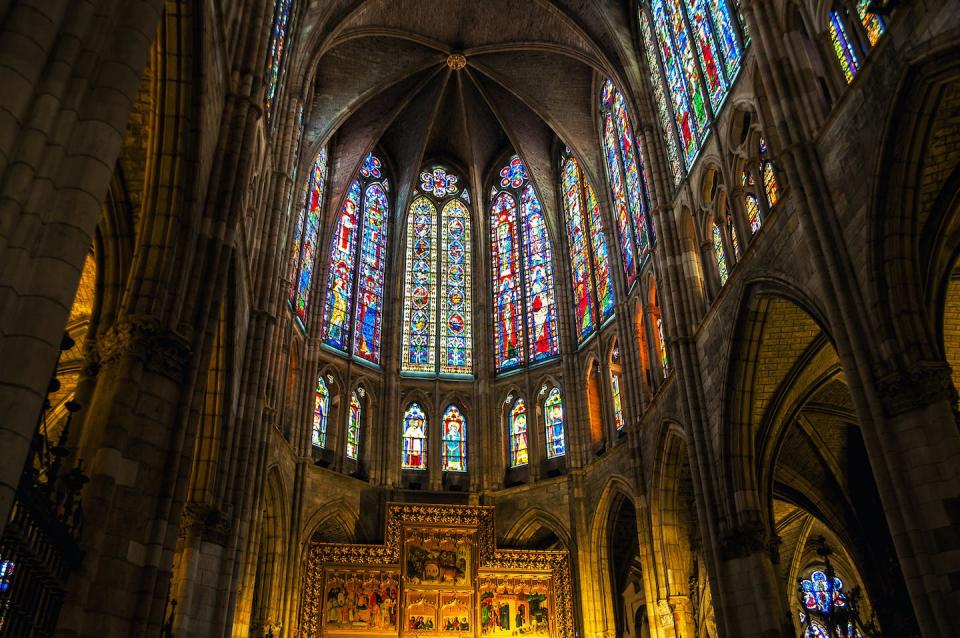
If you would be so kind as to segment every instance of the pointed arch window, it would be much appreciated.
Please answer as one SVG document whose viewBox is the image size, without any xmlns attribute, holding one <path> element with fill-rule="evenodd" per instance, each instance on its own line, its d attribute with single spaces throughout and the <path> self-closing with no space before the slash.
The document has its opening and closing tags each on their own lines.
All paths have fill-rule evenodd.
<svg viewBox="0 0 960 638">
<path fill-rule="evenodd" d="M 282 76 L 292 5 L 294 0 L 277 0 L 274 9 L 274 18 L 272 26 L 265 71 L 266 87 L 264 98 L 264 112 L 267 119 L 268 129 L 272 118 L 272 108 L 275 102 Z"/>
<path fill-rule="evenodd" d="M 425 412 L 419 403 L 412 403 L 404 413 L 403 422 L 403 430 L 402 469 L 415 470 L 427 470 L 427 455 L 428 449 L 427 430 L 428 426 Z"/>
<path fill-rule="evenodd" d="M 363 411 L 362 399 L 363 399 L 365 392 L 362 388 L 358 388 L 352 392 L 350 401 L 347 427 L 346 446 L 345 451 L 347 458 L 357 460 L 359 456 L 359 449 Z"/>
<path fill-rule="evenodd" d="M 490 211 L 492 290 L 493 296 L 495 362 L 497 373 L 552 359 L 559 354 L 556 309 L 551 245 L 544 216 L 537 193 L 528 179 L 526 168 L 519 156 L 514 155 L 500 173 L 500 180 L 492 190 Z"/>
<path fill-rule="evenodd" d="M 650 200 L 642 150 L 636 145 L 624 98 L 620 90 L 609 80 L 605 80 L 601 94 L 602 142 L 608 179 L 615 211 L 614 217 L 621 242 L 621 249 L 628 287 L 635 282 L 643 261 L 649 252 L 651 240 L 655 235 L 650 214 Z"/>
<path fill-rule="evenodd" d="M 527 414 L 524 402 L 522 398 L 517 398 L 511 410 L 509 417 L 510 467 L 517 467 L 525 465 L 529 462 L 528 453 L 527 424 Z"/>
<path fill-rule="evenodd" d="M 611 386 L 613 409 L 615 427 L 617 431 L 621 431 L 624 426 L 621 391 L 620 386 L 620 375 L 615 372 L 611 372 Z"/>
<path fill-rule="evenodd" d="M 312 430 L 312 445 L 319 448 L 326 448 L 326 438 L 328 422 L 329 406 L 330 397 L 327 383 L 321 375 L 318 379 L 315 394 Z"/>
<path fill-rule="evenodd" d="M 596 192 L 583 175 L 577 159 L 567 147 L 561 156 L 561 186 L 566 223 L 574 297 L 574 316 L 576 323 L 578 341 L 580 345 L 614 314 L 614 296 L 609 264 L 609 254 Z"/>
<path fill-rule="evenodd" d="M 843 17 L 837 10 L 830 10 L 829 15 L 829 30 L 832 45 L 847 83 L 851 83 L 860 69 L 860 62 L 854 48 L 852 40 L 848 36 Z"/>
<path fill-rule="evenodd" d="M 466 419 L 456 405 L 450 405 L 445 411 L 442 418 L 443 426 L 442 472 L 467 472 L 467 467 L 466 447 L 467 429 Z"/>
<path fill-rule="evenodd" d="M 407 216 L 407 226 L 402 353 L 401 367 L 404 372 L 425 373 L 472 374 L 472 320 L 471 221 L 465 189 L 461 189 L 458 177 L 440 165 L 423 171 Z"/>
<path fill-rule="evenodd" d="M 544 402 L 545 435 L 546 443 L 546 455 L 548 459 L 554 459 L 565 455 L 564 409 L 560 389 L 554 386 L 549 392 Z"/>
<path fill-rule="evenodd" d="M 780 188 L 776 166 L 770 157 L 769 146 L 761 135 L 756 142 L 754 158 L 753 162 L 743 162 L 741 172 L 741 184 L 743 192 L 743 201 L 746 218 L 751 230 L 751 234 L 755 234 L 761 227 L 766 216 L 780 201 Z M 762 183 L 762 190 L 758 185 Z"/>
<path fill-rule="evenodd" d="M 649 0 L 639 7 L 639 17 L 641 36 L 659 122 L 666 144 L 675 184 L 681 180 L 685 169 L 689 171 L 706 137 L 711 122 L 716 116 L 741 68 L 744 37 L 741 18 L 734 17 L 727 0 Z M 682 167 L 678 154 L 684 158 Z"/>
<path fill-rule="evenodd" d="M 371 153 L 365 158 L 358 177 L 351 185 L 342 205 L 332 241 L 324 309 L 322 338 L 325 345 L 343 353 L 351 353 L 357 359 L 374 364 L 380 363 L 383 288 L 387 255 L 387 240 L 389 213 L 389 185 L 383 174 L 381 161 Z"/>
<path fill-rule="evenodd" d="M 728 272 L 727 261 L 722 232 L 719 225 L 715 223 L 712 226 L 712 241 L 713 251 L 716 259 L 721 285 L 725 284 L 728 278 Z"/>
<path fill-rule="evenodd" d="M 805 638 L 827 638 L 832 635 L 838 638 L 862 638 L 861 624 L 856 607 L 856 599 L 860 592 L 855 590 L 851 594 L 852 600 L 848 600 L 843 581 L 836 576 L 828 563 L 825 569 L 813 569 L 807 577 L 798 579 L 799 614 L 800 625 Z"/>
<path fill-rule="evenodd" d="M 327 152 L 324 148 L 316 156 L 304 185 L 302 204 L 297 217 L 291 250 L 289 301 L 294 309 L 296 318 L 301 328 L 306 330 L 314 271 L 316 266 L 317 248 L 326 183 L 328 160 Z"/>
</svg>

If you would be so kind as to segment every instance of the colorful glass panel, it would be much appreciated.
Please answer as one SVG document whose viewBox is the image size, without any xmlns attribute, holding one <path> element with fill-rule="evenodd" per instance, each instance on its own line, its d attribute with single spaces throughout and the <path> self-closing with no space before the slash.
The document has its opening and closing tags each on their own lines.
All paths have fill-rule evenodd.
<svg viewBox="0 0 960 638">
<path fill-rule="evenodd" d="M 472 369 L 471 256 L 470 213 L 459 199 L 451 199 L 444 207 L 441 215 L 442 287 L 443 297 L 440 301 L 440 371 L 446 373 L 470 374 Z"/>
<path fill-rule="evenodd" d="M 615 88 L 613 94 L 613 109 L 617 128 L 619 145 L 626 181 L 627 191 L 629 195 L 628 201 L 634 227 L 634 235 L 636 239 L 638 258 L 642 260 L 649 251 L 648 223 L 647 214 L 649 208 L 648 204 L 646 184 L 644 183 L 642 157 L 638 158 L 637 153 L 639 149 L 636 145 L 622 93 Z"/>
<path fill-rule="evenodd" d="M 325 448 L 328 419 L 329 407 L 329 391 L 326 383 L 322 376 L 318 378 L 315 395 L 312 431 L 312 445 L 321 448 Z"/>
<path fill-rule="evenodd" d="M 772 162 L 766 161 L 763 165 L 763 178 L 768 207 L 772 209 L 779 201 L 779 188 L 776 177 L 774 166 Z"/>
<path fill-rule="evenodd" d="M 731 242 L 733 246 L 734 250 L 735 257 L 738 261 L 741 256 L 741 251 L 739 243 L 735 224 L 733 222 L 732 218 L 728 217 L 728 221 L 727 223 L 731 238 Z"/>
<path fill-rule="evenodd" d="M 305 224 L 302 253 L 299 262 L 299 275 L 296 280 L 295 312 L 303 327 L 307 325 L 307 316 L 312 289 L 313 276 L 316 258 L 316 249 L 319 236 L 326 178 L 327 162 L 327 155 L 326 150 L 322 150 L 318 155 L 311 169 L 310 188 L 304 208 Z"/>
<path fill-rule="evenodd" d="M 722 233 L 719 226 L 714 223 L 712 234 L 712 241 L 714 253 L 716 258 L 721 285 L 726 283 L 728 276 L 728 272 L 724 247 L 723 242 Z"/>
<path fill-rule="evenodd" d="M 852 44 L 847 34 L 841 17 L 837 11 L 832 10 L 829 15 L 830 19 L 829 29 L 832 44 L 847 83 L 851 83 L 859 70 L 860 63 Z"/>
<path fill-rule="evenodd" d="M 351 395 L 349 410 L 345 451 L 347 458 L 357 460 L 359 452 L 360 433 L 362 414 L 362 406 L 360 398 L 355 390 Z"/>
<path fill-rule="evenodd" d="M 0 594 L 6 594 L 11 589 L 12 581 L 15 571 L 15 563 L 10 560 L 0 560 Z M 0 627 L 2 627 L 2 621 L 0 621 Z"/>
<path fill-rule="evenodd" d="M 588 216 L 590 220 L 591 238 L 593 250 L 593 268 L 597 298 L 600 309 L 601 323 L 613 315 L 615 301 L 609 261 L 609 253 L 598 198 L 592 185 L 588 182 L 585 188 L 586 203 Z"/>
<path fill-rule="evenodd" d="M 549 460 L 565 455 L 564 413 L 562 399 L 559 389 L 554 386 L 549 393 L 544 403 L 544 414 L 546 433 L 546 455 Z"/>
<path fill-rule="evenodd" d="M 361 190 L 360 182 L 356 179 L 350 187 L 340 212 L 332 244 L 323 320 L 323 339 L 326 344 L 343 352 L 347 352 L 349 336 L 349 315 L 353 296 L 354 264 L 358 233 Z"/>
<path fill-rule="evenodd" d="M 579 343 L 595 332 L 596 326 L 591 269 L 586 226 L 582 212 L 581 197 L 582 183 L 578 163 L 574 157 L 569 157 L 565 162 L 562 175 L 562 189 L 569 247 L 571 276 L 573 283 L 574 308 L 577 332 Z"/>
<path fill-rule="evenodd" d="M 681 9 L 678 0 L 651 0 L 651 10 L 670 89 L 675 105 L 681 92 L 689 96 L 697 131 L 704 131 L 698 134 L 698 144 L 702 141 L 708 122 L 707 98 L 701 86 L 700 75 L 696 65 Z"/>
<path fill-rule="evenodd" d="M 685 0 L 687 11 L 690 21 L 690 25 L 710 99 L 715 111 L 718 110 L 726 94 L 727 86 L 727 81 L 721 68 L 722 63 L 718 56 L 715 43 L 713 27 L 707 15 L 707 9 L 705 0 Z"/>
<path fill-rule="evenodd" d="M 372 179 L 380 179 L 382 176 L 382 164 L 378 157 L 377 157 L 371 153 L 366 156 L 359 172 L 362 177 Z M 383 186 L 384 190 L 389 190 L 388 182 L 384 179 Z"/>
<path fill-rule="evenodd" d="M 615 212 L 615 218 L 619 234 L 625 273 L 629 288 L 636 280 L 638 270 L 633 238 L 630 226 L 629 215 L 618 156 L 617 144 L 612 114 L 608 112 L 604 117 L 604 131 L 602 139 L 606 164 Z"/>
<path fill-rule="evenodd" d="M 670 369 L 667 349 L 664 334 L 662 318 L 658 317 L 656 321 L 657 336 L 658 338 L 659 357 L 664 375 L 668 374 Z"/>
<path fill-rule="evenodd" d="M 289 268 L 289 279 L 290 283 L 288 297 L 291 304 L 295 306 L 298 278 L 302 248 L 304 227 L 306 220 L 306 214 L 308 209 L 314 174 L 312 169 L 304 183 L 301 200 L 301 205 L 298 211 L 291 244 Z"/>
<path fill-rule="evenodd" d="M 881 16 L 867 11 L 872 0 L 858 0 L 857 5 L 857 9 L 860 20 L 867 35 L 871 47 L 876 45 L 880 38 L 886 32 L 886 22 Z"/>
<path fill-rule="evenodd" d="M 510 467 L 516 467 L 525 465 L 529 462 L 528 453 L 527 426 L 527 417 L 524 400 L 518 397 L 510 413 L 509 431 L 510 435 Z"/>
<path fill-rule="evenodd" d="M 460 195 L 464 202 L 468 204 L 472 203 L 471 202 L 471 199 L 469 191 L 467 188 L 464 188 L 461 193 Z"/>
<path fill-rule="evenodd" d="M 361 248 L 360 253 L 358 298 L 356 307 L 354 333 L 354 355 L 373 363 L 379 363 L 380 356 L 383 286 L 386 256 L 387 224 L 389 209 L 386 193 L 380 184 L 374 183 L 367 188 L 364 200 L 364 211 Z"/>
<path fill-rule="evenodd" d="M 809 578 L 801 581 L 801 587 L 804 605 L 807 609 L 827 616 L 836 608 L 842 608 L 846 606 L 846 600 L 841 579 L 836 577 L 830 578 L 822 571 L 816 570 L 811 573 Z"/>
<path fill-rule="evenodd" d="M 826 629 L 819 623 L 813 620 L 807 627 L 805 634 L 805 638 L 830 638 L 830 637 Z"/>
<path fill-rule="evenodd" d="M 436 198 L 442 198 L 448 195 L 454 195 L 459 188 L 457 185 L 458 180 L 457 176 L 449 173 L 442 167 L 435 167 L 430 171 L 425 171 L 420 174 L 420 188 L 425 192 L 433 194 Z"/>
<path fill-rule="evenodd" d="M 437 209 L 427 197 L 418 197 L 410 206 L 407 222 L 406 266 L 405 271 L 404 312 L 401 368 L 406 371 L 425 372 L 435 372 L 434 330 L 437 304 L 436 276 L 437 250 L 436 241 Z"/>
<path fill-rule="evenodd" d="M 528 184 L 523 190 L 521 198 L 521 207 L 524 233 L 525 279 L 527 299 L 527 320 L 529 340 L 529 359 L 532 364 L 554 357 L 558 352 L 556 305 L 554 299 L 554 280 L 552 266 L 552 253 L 545 220 L 539 200 L 532 184 Z"/>
<path fill-rule="evenodd" d="M 418 403 L 412 403 L 404 413 L 403 422 L 403 430 L 402 469 L 415 470 L 426 470 L 428 446 L 427 433 L 427 419 L 424 411 Z"/>
<path fill-rule="evenodd" d="M 679 184 L 684 174 L 684 169 L 680 159 L 676 137 L 668 110 L 664 89 L 664 80 L 660 70 L 657 49 L 654 44 L 647 13 L 640 8 L 640 22 L 645 54 L 657 112 L 657 116 L 667 148 L 667 152 L 675 185 Z M 672 104 L 677 127 L 681 134 L 681 142 L 685 151 L 692 149 L 691 157 L 695 155 L 697 142 L 692 131 L 690 121 L 689 104 L 685 92 L 681 100 Z"/>
<path fill-rule="evenodd" d="M 496 345 L 495 357 L 497 370 L 502 371 L 521 366 L 524 361 L 523 347 L 524 339 L 520 277 L 519 249 L 517 237 L 517 202 L 510 194 L 503 192 L 496 197 L 491 208 L 491 241 L 494 306 L 494 333 Z"/>
<path fill-rule="evenodd" d="M 442 462 L 442 471 L 451 472 L 467 472 L 466 455 L 466 420 L 456 405 L 450 405 L 444 413 L 443 418 L 443 439 Z"/>
<path fill-rule="evenodd" d="M 509 162 L 500 172 L 501 180 L 499 185 L 503 188 L 510 188 L 519 189 L 527 179 L 527 172 L 524 164 L 520 157 L 515 155 L 511 158 Z"/>
<path fill-rule="evenodd" d="M 715 33 L 723 58 L 728 80 L 731 84 L 738 73 L 741 61 L 741 50 L 737 40 L 733 18 L 726 0 L 706 0 L 715 29 Z"/>
<path fill-rule="evenodd" d="M 755 234 L 760 228 L 762 224 L 762 220 L 758 201 L 755 195 L 748 193 L 744 197 L 745 209 L 746 207 L 747 220 L 750 226 L 752 234 Z"/>
<path fill-rule="evenodd" d="M 617 431 L 623 429 L 624 423 L 622 409 L 622 403 L 620 385 L 620 376 L 616 373 L 611 373 L 611 387 L 613 406 L 614 421 Z"/>
<path fill-rule="evenodd" d="M 272 108 L 280 82 L 291 10 L 292 0 L 277 0 L 274 11 L 274 20 L 268 50 L 265 75 L 267 85 L 264 98 L 264 110 L 268 123 L 272 115 Z"/>
</svg>

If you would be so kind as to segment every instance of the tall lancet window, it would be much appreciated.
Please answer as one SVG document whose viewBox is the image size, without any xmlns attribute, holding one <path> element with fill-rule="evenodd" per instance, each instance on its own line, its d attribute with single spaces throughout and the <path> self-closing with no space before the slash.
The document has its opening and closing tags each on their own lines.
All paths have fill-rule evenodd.
<svg viewBox="0 0 960 638">
<path fill-rule="evenodd" d="M 609 264 L 608 249 L 598 199 L 592 185 L 587 181 L 575 156 L 568 147 L 561 156 L 561 186 L 569 249 L 571 275 L 573 283 L 574 310 L 578 339 L 581 344 L 614 314 L 614 296 Z"/>
<path fill-rule="evenodd" d="M 264 111 L 267 118 L 268 127 L 272 117 L 272 109 L 276 99 L 282 75 L 293 0 L 276 0 L 265 71 L 266 88 L 264 98 Z"/>
<path fill-rule="evenodd" d="M 675 185 L 681 180 L 685 169 L 690 169 L 706 136 L 709 125 L 722 104 L 740 70 L 743 57 L 741 23 L 732 13 L 727 0 L 647 0 L 639 9 L 640 31 L 659 122 L 664 136 Z M 682 156 L 683 168 L 678 156 Z"/>
<path fill-rule="evenodd" d="M 406 372 L 434 374 L 472 374 L 471 245 L 471 223 L 468 192 L 460 186 L 458 176 L 441 166 L 435 166 L 422 171 L 407 214 L 403 331 L 401 368 Z"/>
<path fill-rule="evenodd" d="M 412 403 L 404 413 L 402 437 L 403 443 L 401 469 L 427 470 L 427 421 L 425 412 L 419 403 Z"/>
<path fill-rule="evenodd" d="M 546 455 L 549 460 L 565 455 L 564 411 L 562 399 L 559 388 L 555 387 L 550 390 L 544 403 L 544 410 L 546 449 Z"/>
<path fill-rule="evenodd" d="M 340 210 L 332 240 L 324 310 L 322 338 L 325 345 L 344 353 L 352 353 L 355 358 L 375 364 L 380 362 L 383 287 L 386 261 L 389 203 L 388 199 L 389 185 L 383 174 L 381 161 L 371 153 L 365 158 L 356 180 L 351 184 Z"/>
<path fill-rule="evenodd" d="M 500 177 L 491 191 L 490 220 L 494 337 L 496 371 L 502 372 L 551 359 L 559 354 L 551 243 L 539 199 L 522 160 L 515 154 L 500 172 Z"/>
<path fill-rule="evenodd" d="M 509 415 L 509 425 L 510 467 L 516 467 L 525 465 L 529 462 L 528 453 L 527 424 L 527 415 L 524 400 L 521 398 L 517 398 Z"/>
<path fill-rule="evenodd" d="M 318 379 L 315 394 L 312 433 L 312 445 L 316 447 L 322 448 L 326 446 L 326 437 L 328 421 L 329 405 L 329 392 L 327 384 L 321 375 Z"/>
<path fill-rule="evenodd" d="M 650 215 L 650 200 L 642 152 L 636 144 L 624 98 L 620 90 L 609 79 L 604 83 L 601 95 L 602 143 L 615 212 L 614 217 L 620 237 L 622 254 L 628 287 L 635 282 L 644 258 L 648 254 L 653 232 Z"/>
<path fill-rule="evenodd" d="M 362 398 L 366 392 L 362 387 L 352 391 L 349 407 L 347 430 L 345 451 L 347 458 L 357 460 L 359 456 L 359 448 L 361 428 L 363 414 L 362 403 Z"/>
<path fill-rule="evenodd" d="M 443 430 L 442 471 L 449 472 L 467 472 L 466 457 L 466 446 L 467 426 L 466 419 L 456 405 L 451 405 L 444 411 L 442 424 Z"/>
<path fill-rule="evenodd" d="M 325 191 L 327 172 L 327 152 L 324 148 L 316 157 L 305 182 L 302 203 L 295 225 L 291 251 L 289 300 L 295 311 L 295 315 L 301 328 L 305 328 L 307 324 L 309 304 L 317 254 L 321 215 Z"/>
</svg>

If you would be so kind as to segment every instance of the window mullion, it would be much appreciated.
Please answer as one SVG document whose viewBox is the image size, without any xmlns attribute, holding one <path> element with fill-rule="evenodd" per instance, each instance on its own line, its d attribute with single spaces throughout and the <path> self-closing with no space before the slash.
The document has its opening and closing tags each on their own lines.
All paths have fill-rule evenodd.
<svg viewBox="0 0 960 638">
<path fill-rule="evenodd" d="M 649 6 L 645 4 L 639 11 L 646 11 L 647 28 L 651 41 L 647 49 L 653 52 L 655 58 L 651 60 L 649 55 L 645 56 L 650 66 L 657 65 L 659 71 L 658 78 L 650 78 L 651 83 L 659 80 L 663 96 L 669 100 L 670 116 L 667 123 L 670 128 L 670 132 L 664 131 L 665 135 L 673 135 L 678 151 L 683 154 L 684 173 L 687 169 L 685 148 L 676 121 L 676 113 L 669 84 L 667 82 L 666 66 L 662 59 L 662 53 L 658 44 L 659 38 L 655 28 L 652 13 Z M 685 82 L 682 88 L 686 97 L 688 113 L 692 108 L 692 100 Z M 689 113 L 691 124 L 696 127 L 696 134 L 698 146 L 701 138 L 699 129 L 696 125 L 694 113 Z M 673 49 L 673 42 L 667 44 Z"/>
<path fill-rule="evenodd" d="M 706 82 L 706 76 L 701 59 L 702 55 L 700 45 L 691 27 L 685 0 L 681 0 L 677 2 L 692 51 L 694 63 L 697 67 L 699 84 L 701 90 L 705 95 L 705 105 L 708 115 L 708 119 L 706 128 L 701 139 L 701 146 L 706 137 L 716 118 L 716 113 L 713 106 L 711 94 Z"/>
<path fill-rule="evenodd" d="M 366 224 L 367 194 L 367 186 L 362 178 L 358 177 L 361 187 L 360 205 L 358 209 L 358 222 L 356 227 L 357 239 L 351 266 L 354 273 L 348 319 L 349 323 L 347 346 L 347 352 L 352 359 L 356 357 L 354 349 L 356 322 L 356 309 L 359 297 L 360 275 L 359 271 L 364 239 L 363 235 Z"/>
</svg>

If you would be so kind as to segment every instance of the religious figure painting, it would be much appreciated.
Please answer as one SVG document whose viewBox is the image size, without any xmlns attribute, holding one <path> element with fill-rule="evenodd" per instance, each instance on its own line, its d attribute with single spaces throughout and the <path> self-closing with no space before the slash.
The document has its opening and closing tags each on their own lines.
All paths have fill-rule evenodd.
<svg viewBox="0 0 960 638">
<path fill-rule="evenodd" d="M 340 631 L 352 633 L 396 633 L 399 596 L 399 580 L 396 575 L 378 572 L 361 573 L 339 572 L 330 572 L 327 577 L 324 600 L 325 626 L 327 631 Z"/>
<path fill-rule="evenodd" d="M 415 591 L 406 593 L 406 598 L 404 634 L 436 633 L 438 625 L 438 607 L 437 600 L 439 595 L 435 592 L 422 592 Z"/>
<path fill-rule="evenodd" d="M 412 534 L 406 545 L 405 580 L 408 584 L 427 585 L 447 585 L 464 586 L 470 583 L 472 563 L 472 543 L 463 536 L 438 537 L 430 531 Z"/>
<path fill-rule="evenodd" d="M 474 635 L 472 619 L 472 594 L 454 593 L 440 593 L 440 616 L 439 629 L 442 634 L 451 636 L 456 635 Z"/>
<path fill-rule="evenodd" d="M 533 636 L 547 638 L 550 634 L 550 609 L 549 588 L 546 582 L 539 581 L 489 579 L 480 584 L 480 627 L 482 636 Z"/>
</svg>

